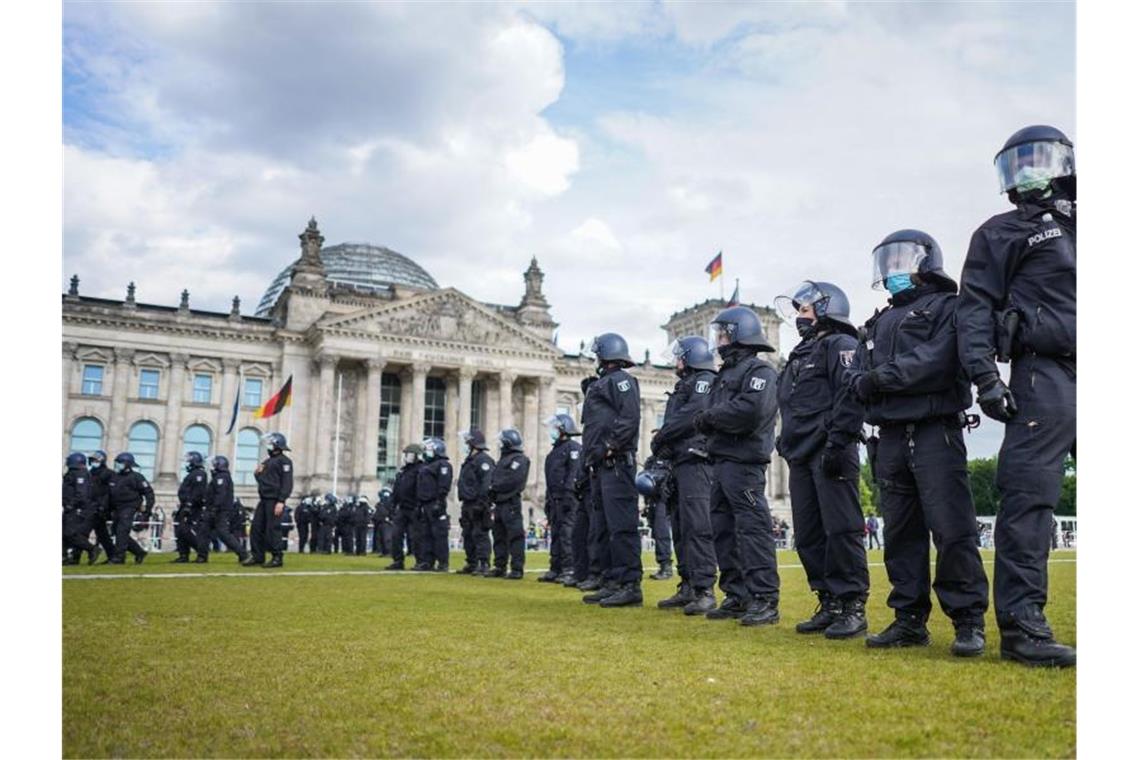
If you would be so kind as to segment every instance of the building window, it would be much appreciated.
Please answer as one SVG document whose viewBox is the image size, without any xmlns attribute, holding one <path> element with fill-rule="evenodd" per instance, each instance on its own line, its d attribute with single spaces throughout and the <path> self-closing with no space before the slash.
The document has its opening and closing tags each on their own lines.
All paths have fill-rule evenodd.
<svg viewBox="0 0 1140 760">
<path fill-rule="evenodd" d="M 401 384 L 398 375 L 390 373 L 383 373 L 381 379 L 381 387 L 378 454 L 376 474 L 383 485 L 394 479 L 400 464 L 400 449 L 399 442 L 400 428 Z"/>
<path fill-rule="evenodd" d="M 656 428 L 658 429 L 662 428 L 664 424 L 664 420 L 665 416 L 663 412 L 656 415 Z"/>
<path fill-rule="evenodd" d="M 212 403 L 212 382 L 213 376 L 209 374 L 195 374 L 193 382 L 193 403 L 208 404 Z"/>
<path fill-rule="evenodd" d="M 239 485 L 251 485 L 255 483 L 254 472 L 261 458 L 261 434 L 258 430 L 251 428 L 244 428 L 238 434 L 234 467 L 234 482 Z"/>
<path fill-rule="evenodd" d="M 441 378 L 428 376 L 426 380 L 425 389 L 425 404 L 423 430 L 424 438 L 433 437 L 443 438 L 445 434 L 446 382 Z"/>
<path fill-rule="evenodd" d="M 203 425 L 197 424 L 187 428 L 184 434 L 183 443 L 183 457 L 191 451 L 196 451 L 205 459 L 209 458 L 211 453 L 212 435 L 209 429 Z"/>
<path fill-rule="evenodd" d="M 89 456 L 95 451 L 103 448 L 103 425 L 97 420 L 86 416 L 76 421 L 71 432 L 70 451 L 82 453 Z"/>
<path fill-rule="evenodd" d="M 262 391 L 263 383 L 261 379 L 253 378 L 246 378 L 244 381 L 244 405 L 248 407 L 260 407 L 262 403 Z"/>
<path fill-rule="evenodd" d="M 159 432 L 157 426 L 149 422 L 141 421 L 136 423 L 130 428 L 128 436 L 128 451 L 133 455 L 136 462 L 136 469 L 149 480 L 153 480 L 156 461 Z"/>
<path fill-rule="evenodd" d="M 160 371 L 152 369 L 141 369 L 139 375 L 139 399 L 158 399 Z"/>
<path fill-rule="evenodd" d="M 83 369 L 82 394 L 87 395 L 102 395 L 104 367 L 100 365 L 94 365 L 86 364 Z"/>
<path fill-rule="evenodd" d="M 484 431 L 485 417 L 486 385 L 482 380 L 473 380 L 471 387 L 471 410 L 470 429 Z"/>
</svg>

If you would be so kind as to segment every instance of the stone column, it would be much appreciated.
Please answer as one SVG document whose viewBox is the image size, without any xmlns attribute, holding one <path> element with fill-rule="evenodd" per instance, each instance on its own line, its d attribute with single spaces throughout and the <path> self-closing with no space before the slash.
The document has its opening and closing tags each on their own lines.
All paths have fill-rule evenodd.
<svg viewBox="0 0 1140 760">
<path fill-rule="evenodd" d="M 536 497 L 540 500 L 545 496 L 546 488 L 544 460 L 545 460 L 545 453 L 549 451 L 548 444 L 548 439 L 544 422 L 555 414 L 556 404 L 556 397 L 554 377 L 539 377 L 538 418 L 538 450 L 541 455 L 533 463 L 532 467 L 537 468 L 537 476 L 538 492 Z"/>
<path fill-rule="evenodd" d="M 379 489 L 376 473 L 377 467 L 381 385 L 382 374 L 387 362 L 381 359 L 369 359 L 366 363 L 367 372 L 366 389 L 366 399 L 364 423 L 365 436 L 363 448 L 363 467 L 360 471 L 361 483 L 360 491 L 369 495 L 370 500 L 374 500 Z"/>
<path fill-rule="evenodd" d="M 412 367 L 412 404 L 408 443 L 423 441 L 424 433 L 424 423 L 426 396 L 426 381 L 427 375 L 430 370 L 430 365 L 425 363 L 415 363 Z"/>
<path fill-rule="evenodd" d="M 463 367 L 458 372 L 459 393 L 459 405 L 457 431 L 471 430 L 472 400 L 472 385 L 475 375 L 475 370 L 467 367 Z"/>
<path fill-rule="evenodd" d="M 448 373 L 445 379 L 445 424 L 444 441 L 452 459 L 457 458 L 459 425 L 460 385 L 458 373 Z"/>
<path fill-rule="evenodd" d="M 75 355 L 79 344 L 72 342 L 64 342 L 62 346 L 62 399 L 63 403 L 62 407 L 65 416 L 64 421 L 65 425 L 69 423 L 68 415 L 72 378 L 75 365 Z"/>
<path fill-rule="evenodd" d="M 238 391 L 236 386 L 238 370 L 240 360 L 229 358 L 223 358 L 221 363 L 223 368 L 219 392 L 219 410 L 216 437 L 215 453 L 224 455 L 228 458 L 232 457 L 233 451 L 232 441 L 226 437 L 226 432 L 229 427 L 233 409 L 232 403 L 234 396 Z M 240 430 L 236 422 L 231 435 L 236 436 Z M 235 466 L 231 461 L 231 467 Z"/>
<path fill-rule="evenodd" d="M 333 416 L 335 412 L 335 373 L 337 357 L 323 354 L 319 359 L 320 370 L 319 389 L 319 400 L 317 416 L 317 432 L 314 447 L 318 455 L 316 461 L 316 473 L 331 482 L 333 451 Z"/>
<path fill-rule="evenodd" d="M 545 452 L 545 448 L 539 449 L 542 442 L 539 438 L 541 427 L 539 423 L 539 391 L 537 379 L 529 378 L 524 387 L 522 431 L 524 438 L 524 448 L 531 461 L 531 467 L 528 477 L 528 484 L 532 489 L 532 498 L 537 498 L 538 472 L 543 468 L 540 459 L 540 451 Z"/>
<path fill-rule="evenodd" d="M 127 435 L 126 425 L 127 401 L 132 371 L 132 363 L 135 352 L 131 349 L 118 348 L 114 349 L 114 365 L 112 381 L 112 394 L 106 449 L 111 457 L 126 449 Z"/>
<path fill-rule="evenodd" d="M 307 399 L 307 421 L 305 441 L 305 457 L 306 465 L 304 470 L 309 476 L 310 488 L 318 488 L 315 479 L 319 472 L 322 453 L 321 448 L 317 445 L 323 389 L 320 380 L 320 362 L 314 359 L 307 364 L 309 381 L 305 388 Z"/>
<path fill-rule="evenodd" d="M 501 372 L 499 376 L 499 424 L 500 430 L 511 427 L 515 427 L 513 418 L 512 403 L 512 391 L 513 383 L 515 378 L 514 374 L 507 372 Z"/>
<path fill-rule="evenodd" d="M 179 466 L 179 455 L 181 448 L 181 417 L 187 362 L 189 358 L 187 354 L 170 354 L 171 363 L 170 374 L 167 389 L 167 396 L 165 412 L 165 432 L 160 445 L 162 453 L 159 476 L 177 481 Z"/>
<path fill-rule="evenodd" d="M 413 441 L 412 434 L 413 400 L 413 373 L 411 367 L 405 366 L 399 373 L 401 384 L 400 411 L 399 440 L 399 447 L 401 451 L 400 463 L 402 461 L 402 449 Z"/>
</svg>

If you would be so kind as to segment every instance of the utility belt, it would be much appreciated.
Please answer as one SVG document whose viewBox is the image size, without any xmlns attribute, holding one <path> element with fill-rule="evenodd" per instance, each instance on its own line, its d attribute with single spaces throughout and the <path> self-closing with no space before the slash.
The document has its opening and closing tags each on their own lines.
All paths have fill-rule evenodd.
<svg viewBox="0 0 1140 760">
<path fill-rule="evenodd" d="M 962 411 L 955 414 L 932 417 L 910 422 L 884 423 L 878 426 L 881 431 L 895 431 L 900 430 L 911 436 L 916 430 L 925 425 L 934 423 L 970 430 L 977 428 L 980 424 L 980 416 Z"/>
<path fill-rule="evenodd" d="M 604 457 L 599 461 L 588 465 L 587 468 L 591 475 L 596 474 L 601 468 L 610 469 L 614 469 L 619 463 L 631 467 L 636 467 L 636 457 L 632 451 L 616 452 L 608 457 Z"/>
</svg>

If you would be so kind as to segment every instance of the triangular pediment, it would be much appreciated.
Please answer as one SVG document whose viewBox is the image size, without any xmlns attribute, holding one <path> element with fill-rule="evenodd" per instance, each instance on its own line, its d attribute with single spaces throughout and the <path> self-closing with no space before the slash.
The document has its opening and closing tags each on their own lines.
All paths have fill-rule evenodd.
<svg viewBox="0 0 1140 760">
<path fill-rule="evenodd" d="M 349 330 L 357 333 L 416 338 L 433 341 L 536 351 L 561 355 L 553 343 L 542 339 L 453 288 L 446 288 L 396 302 L 319 320 L 315 326 L 319 330 Z"/>
</svg>

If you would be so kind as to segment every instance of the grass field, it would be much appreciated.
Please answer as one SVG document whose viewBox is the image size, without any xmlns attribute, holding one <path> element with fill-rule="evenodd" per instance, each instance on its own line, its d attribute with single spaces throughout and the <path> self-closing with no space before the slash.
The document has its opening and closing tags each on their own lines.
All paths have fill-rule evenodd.
<svg viewBox="0 0 1140 760">
<path fill-rule="evenodd" d="M 752 630 L 729 621 L 713 622 L 655 609 L 656 601 L 672 593 L 674 583 L 645 580 L 646 608 L 606 610 L 580 603 L 580 593 L 528 578 L 519 582 L 437 574 L 271 576 L 281 571 L 239 568 L 230 556 L 203 565 L 173 565 L 155 555 L 142 566 L 64 568 L 64 576 L 219 573 L 255 576 L 68 580 L 63 583 L 63 756 L 844 756 L 1074 756 L 1076 671 L 1034 670 L 998 660 L 997 631 L 990 613 L 986 656 L 965 662 L 947 654 L 953 628 L 940 612 L 933 615 L 931 648 L 872 652 L 859 640 L 836 642 L 795 634 L 793 624 L 811 614 L 815 604 L 794 553 L 782 552 L 781 624 Z M 1075 552 L 1053 554 L 1049 616 L 1060 641 L 1075 643 Z M 286 555 L 286 571 L 376 571 L 387 559 Z M 891 620 L 881 552 L 871 552 L 870 626 L 877 631 Z M 546 567 L 546 554 L 529 555 L 531 567 Z"/>
</svg>

